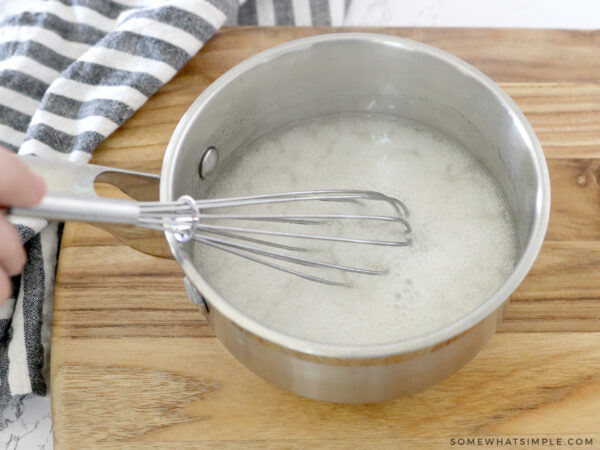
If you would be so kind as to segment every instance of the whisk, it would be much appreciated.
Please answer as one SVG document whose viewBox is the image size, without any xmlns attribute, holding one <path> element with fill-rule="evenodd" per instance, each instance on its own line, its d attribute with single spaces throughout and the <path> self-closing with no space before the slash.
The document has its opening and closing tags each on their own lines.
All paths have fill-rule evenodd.
<svg viewBox="0 0 600 450">
<path fill-rule="evenodd" d="M 182 243 L 193 240 L 267 266 L 313 281 L 330 285 L 345 285 L 345 283 L 284 266 L 274 261 L 282 261 L 298 266 L 305 266 L 371 275 L 382 275 L 385 271 L 345 265 L 299 256 L 298 253 L 307 252 L 307 247 L 283 244 L 282 239 L 327 241 L 380 246 L 407 246 L 411 244 L 410 236 L 411 228 L 407 219 L 409 214 L 406 205 L 399 200 L 374 191 L 342 190 L 318 190 L 217 199 L 194 200 L 190 195 L 184 195 L 174 202 L 143 202 L 97 197 L 87 197 L 69 194 L 48 193 L 39 206 L 32 208 L 12 208 L 11 213 L 22 216 L 41 217 L 51 220 L 68 220 L 131 225 L 173 233 L 176 240 Z M 273 230 L 258 227 L 234 226 L 221 224 L 217 221 L 242 221 L 275 222 L 308 226 L 344 221 L 385 222 L 399 225 L 398 239 L 390 240 L 369 239 L 323 234 L 315 234 Z M 354 203 L 383 202 L 391 206 L 394 215 L 352 214 L 251 214 L 214 212 L 215 209 L 294 202 L 350 202 Z M 268 241 L 259 237 L 273 238 Z"/>
</svg>

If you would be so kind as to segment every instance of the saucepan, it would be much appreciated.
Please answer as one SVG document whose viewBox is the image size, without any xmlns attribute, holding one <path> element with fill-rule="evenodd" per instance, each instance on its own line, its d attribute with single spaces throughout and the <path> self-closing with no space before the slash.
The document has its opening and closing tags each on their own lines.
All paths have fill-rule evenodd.
<svg viewBox="0 0 600 450">
<path fill-rule="evenodd" d="M 526 118 L 509 97 L 485 75 L 454 56 L 421 43 L 385 35 L 354 33 L 339 33 L 301 39 L 269 49 L 237 65 L 209 86 L 187 111 L 176 128 L 165 153 L 159 188 L 160 201 L 174 201 L 186 194 L 202 199 L 231 159 L 238 158 L 245 145 L 271 131 L 291 123 L 328 114 L 364 112 L 394 114 L 423 123 L 448 135 L 466 147 L 495 179 L 505 195 L 514 220 L 519 249 L 516 266 L 496 292 L 463 317 L 438 330 L 409 339 L 377 345 L 343 345 L 309 341 L 272 329 L 241 312 L 204 278 L 192 242 L 180 243 L 172 233 L 166 233 L 167 246 L 147 246 L 149 240 L 135 230 L 121 237 L 131 245 L 161 257 L 172 253 L 185 274 L 184 284 L 192 302 L 199 306 L 222 343 L 241 363 L 274 385 L 309 398 L 332 402 L 361 403 L 384 401 L 418 392 L 450 376 L 475 356 L 491 337 L 501 321 L 510 296 L 529 271 L 542 245 L 549 218 L 550 192 L 548 172 L 540 144 Z M 72 188 L 91 185 L 93 181 L 114 182 L 136 199 L 150 200 L 147 187 L 158 182 L 158 177 L 112 169 L 82 166 L 66 176 L 62 167 L 43 167 Z"/>
</svg>

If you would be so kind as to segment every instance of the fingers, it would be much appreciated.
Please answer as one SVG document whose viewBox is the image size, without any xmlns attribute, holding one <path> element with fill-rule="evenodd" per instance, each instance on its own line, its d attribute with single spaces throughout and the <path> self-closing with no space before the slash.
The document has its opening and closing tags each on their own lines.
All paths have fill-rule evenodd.
<svg viewBox="0 0 600 450">
<path fill-rule="evenodd" d="M 11 294 L 11 284 L 9 276 L 0 268 L 0 307 L 4 304 Z"/>
<path fill-rule="evenodd" d="M 20 273 L 26 260 L 26 253 L 22 246 L 20 237 L 16 229 L 4 216 L 0 216 L 0 270 L 2 270 L 8 275 L 16 275 Z"/>
<path fill-rule="evenodd" d="M 4 215 L 0 214 L 0 307 L 10 297 L 12 287 L 9 276 L 20 273 L 26 260 L 26 255 L 21 243 L 20 237 L 16 229 L 7 219 Z"/>
<path fill-rule="evenodd" d="M 0 147 L 0 306 L 7 300 L 11 293 L 11 285 L 10 276 L 20 273 L 26 260 L 26 255 L 21 243 L 20 237 L 16 229 L 1 212 L 2 206 L 16 206 L 23 207 L 32 206 L 40 202 L 45 194 L 46 188 L 43 179 L 36 174 L 12 152 Z"/>
<path fill-rule="evenodd" d="M 46 191 L 44 180 L 40 176 L 36 174 L 23 162 L 19 159 L 17 155 L 5 149 L 0 147 L 0 205 L 24 207 L 33 206 L 40 202 Z"/>
</svg>

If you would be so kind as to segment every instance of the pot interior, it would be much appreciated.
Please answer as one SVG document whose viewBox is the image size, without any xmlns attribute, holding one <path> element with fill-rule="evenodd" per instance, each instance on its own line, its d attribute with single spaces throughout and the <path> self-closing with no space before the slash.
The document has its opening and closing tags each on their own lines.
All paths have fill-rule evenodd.
<svg viewBox="0 0 600 450">
<path fill-rule="evenodd" d="M 306 40 L 281 46 L 267 55 L 258 55 L 242 63 L 209 87 L 190 109 L 176 133 L 176 149 L 166 156 L 174 157 L 168 178 L 170 197 L 161 200 L 173 200 L 186 193 L 202 199 L 231 160 L 236 157 L 238 150 L 265 134 L 292 123 L 323 115 L 346 113 L 382 113 L 396 115 L 423 123 L 445 134 L 464 146 L 489 172 L 503 191 L 514 219 L 518 244 L 517 270 L 527 272 L 532 261 L 524 268 L 518 262 L 537 237 L 534 232 L 543 220 L 545 167 L 536 138 L 523 116 L 505 94 L 484 76 L 452 56 L 427 46 L 400 39 L 374 35 L 347 34 Z M 220 159 L 218 167 L 203 180 L 198 175 L 198 167 L 205 149 L 212 146 L 218 149 Z M 194 260 L 193 243 L 188 243 L 181 250 L 186 258 Z"/>
</svg>

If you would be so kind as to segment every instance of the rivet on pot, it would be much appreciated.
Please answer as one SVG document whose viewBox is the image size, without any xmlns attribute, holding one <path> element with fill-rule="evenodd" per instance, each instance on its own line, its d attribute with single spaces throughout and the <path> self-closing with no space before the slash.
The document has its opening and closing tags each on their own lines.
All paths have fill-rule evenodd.
<svg viewBox="0 0 600 450">
<path fill-rule="evenodd" d="M 200 178 L 205 179 L 217 166 L 219 157 L 218 156 L 218 152 L 215 147 L 211 146 L 205 150 L 203 155 L 199 164 L 198 171 Z"/>
</svg>

